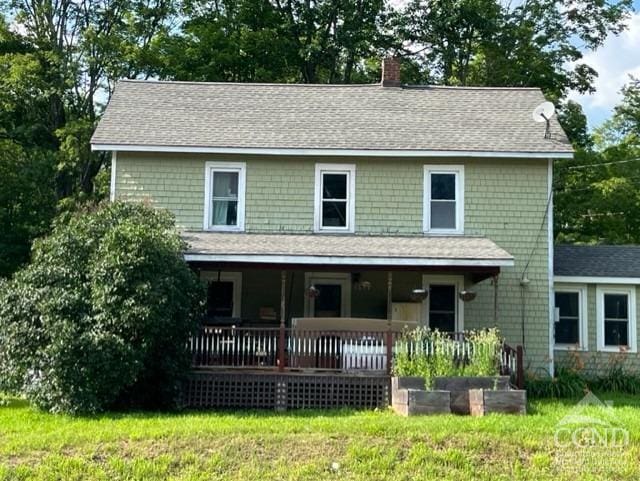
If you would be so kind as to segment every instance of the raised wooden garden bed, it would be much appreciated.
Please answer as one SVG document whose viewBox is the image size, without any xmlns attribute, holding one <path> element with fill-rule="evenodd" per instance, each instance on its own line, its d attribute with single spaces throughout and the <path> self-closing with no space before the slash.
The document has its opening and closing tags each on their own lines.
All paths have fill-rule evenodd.
<svg viewBox="0 0 640 481">
<path fill-rule="evenodd" d="M 526 390 L 503 390 L 481 389 L 471 389 L 469 392 L 469 401 L 470 413 L 475 416 L 481 416 L 492 413 L 499 413 L 526 414 Z"/>
<path fill-rule="evenodd" d="M 431 414 L 450 413 L 451 409 L 450 392 L 442 390 L 425 390 L 425 378 L 417 377 L 392 377 L 392 408 L 398 413 L 405 416 L 424 414 Z"/>
<path fill-rule="evenodd" d="M 470 414 L 469 394 L 469 390 L 474 389 L 490 389 L 504 391 L 510 389 L 509 380 L 509 376 L 463 376 L 455 377 L 436 377 L 434 380 L 434 390 L 446 390 L 451 392 L 451 412 L 458 414 Z"/>
<path fill-rule="evenodd" d="M 392 406 L 395 411 L 400 414 L 406 416 L 425 414 L 447 414 L 451 412 L 450 405 L 450 391 L 434 391 L 407 389 L 400 389 L 395 393 Z"/>
</svg>

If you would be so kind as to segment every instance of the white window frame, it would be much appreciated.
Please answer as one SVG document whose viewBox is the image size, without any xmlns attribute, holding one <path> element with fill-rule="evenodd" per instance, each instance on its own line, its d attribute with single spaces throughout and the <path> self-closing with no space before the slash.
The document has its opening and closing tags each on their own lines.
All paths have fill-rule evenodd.
<svg viewBox="0 0 640 481">
<path fill-rule="evenodd" d="M 209 161 L 205 163 L 204 213 L 203 228 L 206 231 L 229 231 L 233 232 L 244 231 L 245 217 L 246 168 L 246 163 L 242 162 L 227 162 Z M 237 216 L 237 225 L 233 226 L 219 225 L 211 225 L 211 215 L 213 188 L 212 181 L 213 183 L 214 172 L 233 172 L 238 173 L 238 193 Z"/>
<path fill-rule="evenodd" d="M 305 272 L 305 277 L 305 317 L 314 317 L 313 313 L 315 305 L 315 299 L 308 297 L 306 293 L 311 286 L 317 284 L 339 285 L 342 287 L 341 310 L 341 317 L 351 317 L 351 273 L 345 273 L 310 272 Z"/>
<path fill-rule="evenodd" d="M 233 301 L 232 318 L 241 318 L 242 286 L 242 272 L 212 271 L 201 271 L 200 278 L 203 282 L 217 281 L 226 282 L 231 282 L 233 285 Z"/>
<path fill-rule="evenodd" d="M 604 286 L 598 285 L 596 289 L 597 336 L 597 347 L 598 351 L 607 352 L 622 352 L 637 353 L 637 334 L 636 311 L 636 286 Z M 628 296 L 628 313 L 629 317 L 628 326 L 629 331 L 628 336 L 629 345 L 627 347 L 605 346 L 604 321 L 604 298 L 605 294 L 624 294 Z"/>
<path fill-rule="evenodd" d="M 440 285 L 453 285 L 456 289 L 456 298 L 457 302 L 456 307 L 455 332 L 464 332 L 464 301 L 461 300 L 459 295 L 464 289 L 464 276 L 427 275 L 423 275 L 422 284 L 424 289 L 428 291 L 428 295 L 422 303 L 422 318 L 424 326 L 429 327 L 429 304 L 431 295 L 430 288 L 431 284 Z"/>
<path fill-rule="evenodd" d="M 555 324 L 559 319 L 559 310 L 555 306 L 555 293 L 577 293 L 579 297 L 578 303 L 579 313 L 578 330 L 579 328 L 578 339 L 578 344 L 574 344 L 556 343 L 554 338 L 554 350 L 571 350 L 588 351 L 588 297 L 586 285 L 556 284 L 554 288 L 554 331 L 555 333 Z"/>
<path fill-rule="evenodd" d="M 343 164 L 317 163 L 315 167 L 315 186 L 314 219 L 314 232 L 331 233 L 355 233 L 355 188 L 356 164 Z M 347 221 L 345 227 L 322 227 L 322 213 L 323 191 L 322 187 L 324 174 L 347 174 L 347 204 L 346 209 Z"/>
<path fill-rule="evenodd" d="M 423 194 L 423 232 L 431 234 L 464 234 L 464 228 L 464 165 L 424 165 Z M 431 174 L 455 174 L 456 184 L 456 229 L 451 229 L 431 228 Z"/>
</svg>

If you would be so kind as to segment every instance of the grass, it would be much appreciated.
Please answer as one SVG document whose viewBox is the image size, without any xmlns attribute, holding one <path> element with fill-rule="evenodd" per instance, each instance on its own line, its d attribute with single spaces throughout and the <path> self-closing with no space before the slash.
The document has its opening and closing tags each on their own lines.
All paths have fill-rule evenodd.
<svg viewBox="0 0 640 481">
<path fill-rule="evenodd" d="M 585 471 L 573 461 L 560 467 L 561 456 L 569 454 L 571 459 L 577 458 L 575 447 L 564 451 L 554 445 L 554 428 L 559 420 L 571 411 L 576 401 L 535 401 L 530 406 L 530 414 L 525 417 L 495 415 L 482 418 L 439 416 L 401 418 L 388 411 L 373 412 L 357 411 L 299 412 L 283 414 L 268 412 L 193 412 L 177 414 L 112 414 L 82 418 L 53 415 L 36 411 L 21 400 L 12 400 L 0 410 L 0 480 L 253 480 L 417 480 L 421 479 L 464 480 L 511 480 L 640 479 L 640 399 L 628 396 L 602 396 L 615 402 L 613 416 L 630 434 L 630 445 L 620 450 L 607 449 L 605 459 L 615 461 L 599 467 L 592 466 Z M 599 416 L 599 408 L 590 408 L 592 416 Z"/>
</svg>

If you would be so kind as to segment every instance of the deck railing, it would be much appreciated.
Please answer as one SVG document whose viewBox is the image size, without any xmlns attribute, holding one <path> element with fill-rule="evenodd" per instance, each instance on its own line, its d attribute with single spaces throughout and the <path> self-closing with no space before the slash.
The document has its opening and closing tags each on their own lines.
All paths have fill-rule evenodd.
<svg viewBox="0 0 640 481">
<path fill-rule="evenodd" d="M 190 341 L 193 366 L 197 368 L 218 367 L 222 368 L 275 369 L 282 370 L 364 372 L 391 373 L 393 354 L 401 347 L 400 334 L 389 331 L 350 331 L 306 330 L 286 328 L 203 327 Z M 521 387 L 523 383 L 523 352 L 521 346 L 513 348 L 505 344 L 500 351 L 501 373 L 511 375 L 515 384 Z M 450 344 L 460 355 L 470 355 L 470 345 L 465 342 L 464 333 L 451 333 L 451 338 L 457 342 Z"/>
</svg>

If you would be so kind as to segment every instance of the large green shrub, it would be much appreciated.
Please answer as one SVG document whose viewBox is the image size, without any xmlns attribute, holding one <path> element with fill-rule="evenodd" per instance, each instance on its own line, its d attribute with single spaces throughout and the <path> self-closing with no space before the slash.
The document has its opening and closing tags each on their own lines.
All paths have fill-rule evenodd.
<svg viewBox="0 0 640 481">
<path fill-rule="evenodd" d="M 182 379 L 189 367 L 188 338 L 197 326 L 203 303 L 203 287 L 182 258 L 183 245 L 170 214 L 139 204 L 113 203 L 58 220 L 51 235 L 35 243 L 30 265 L 0 286 L 0 388 L 20 392 L 43 409 L 61 412 L 94 412 L 110 408 L 130 406 L 152 408 L 172 406 L 178 399 Z"/>
</svg>

